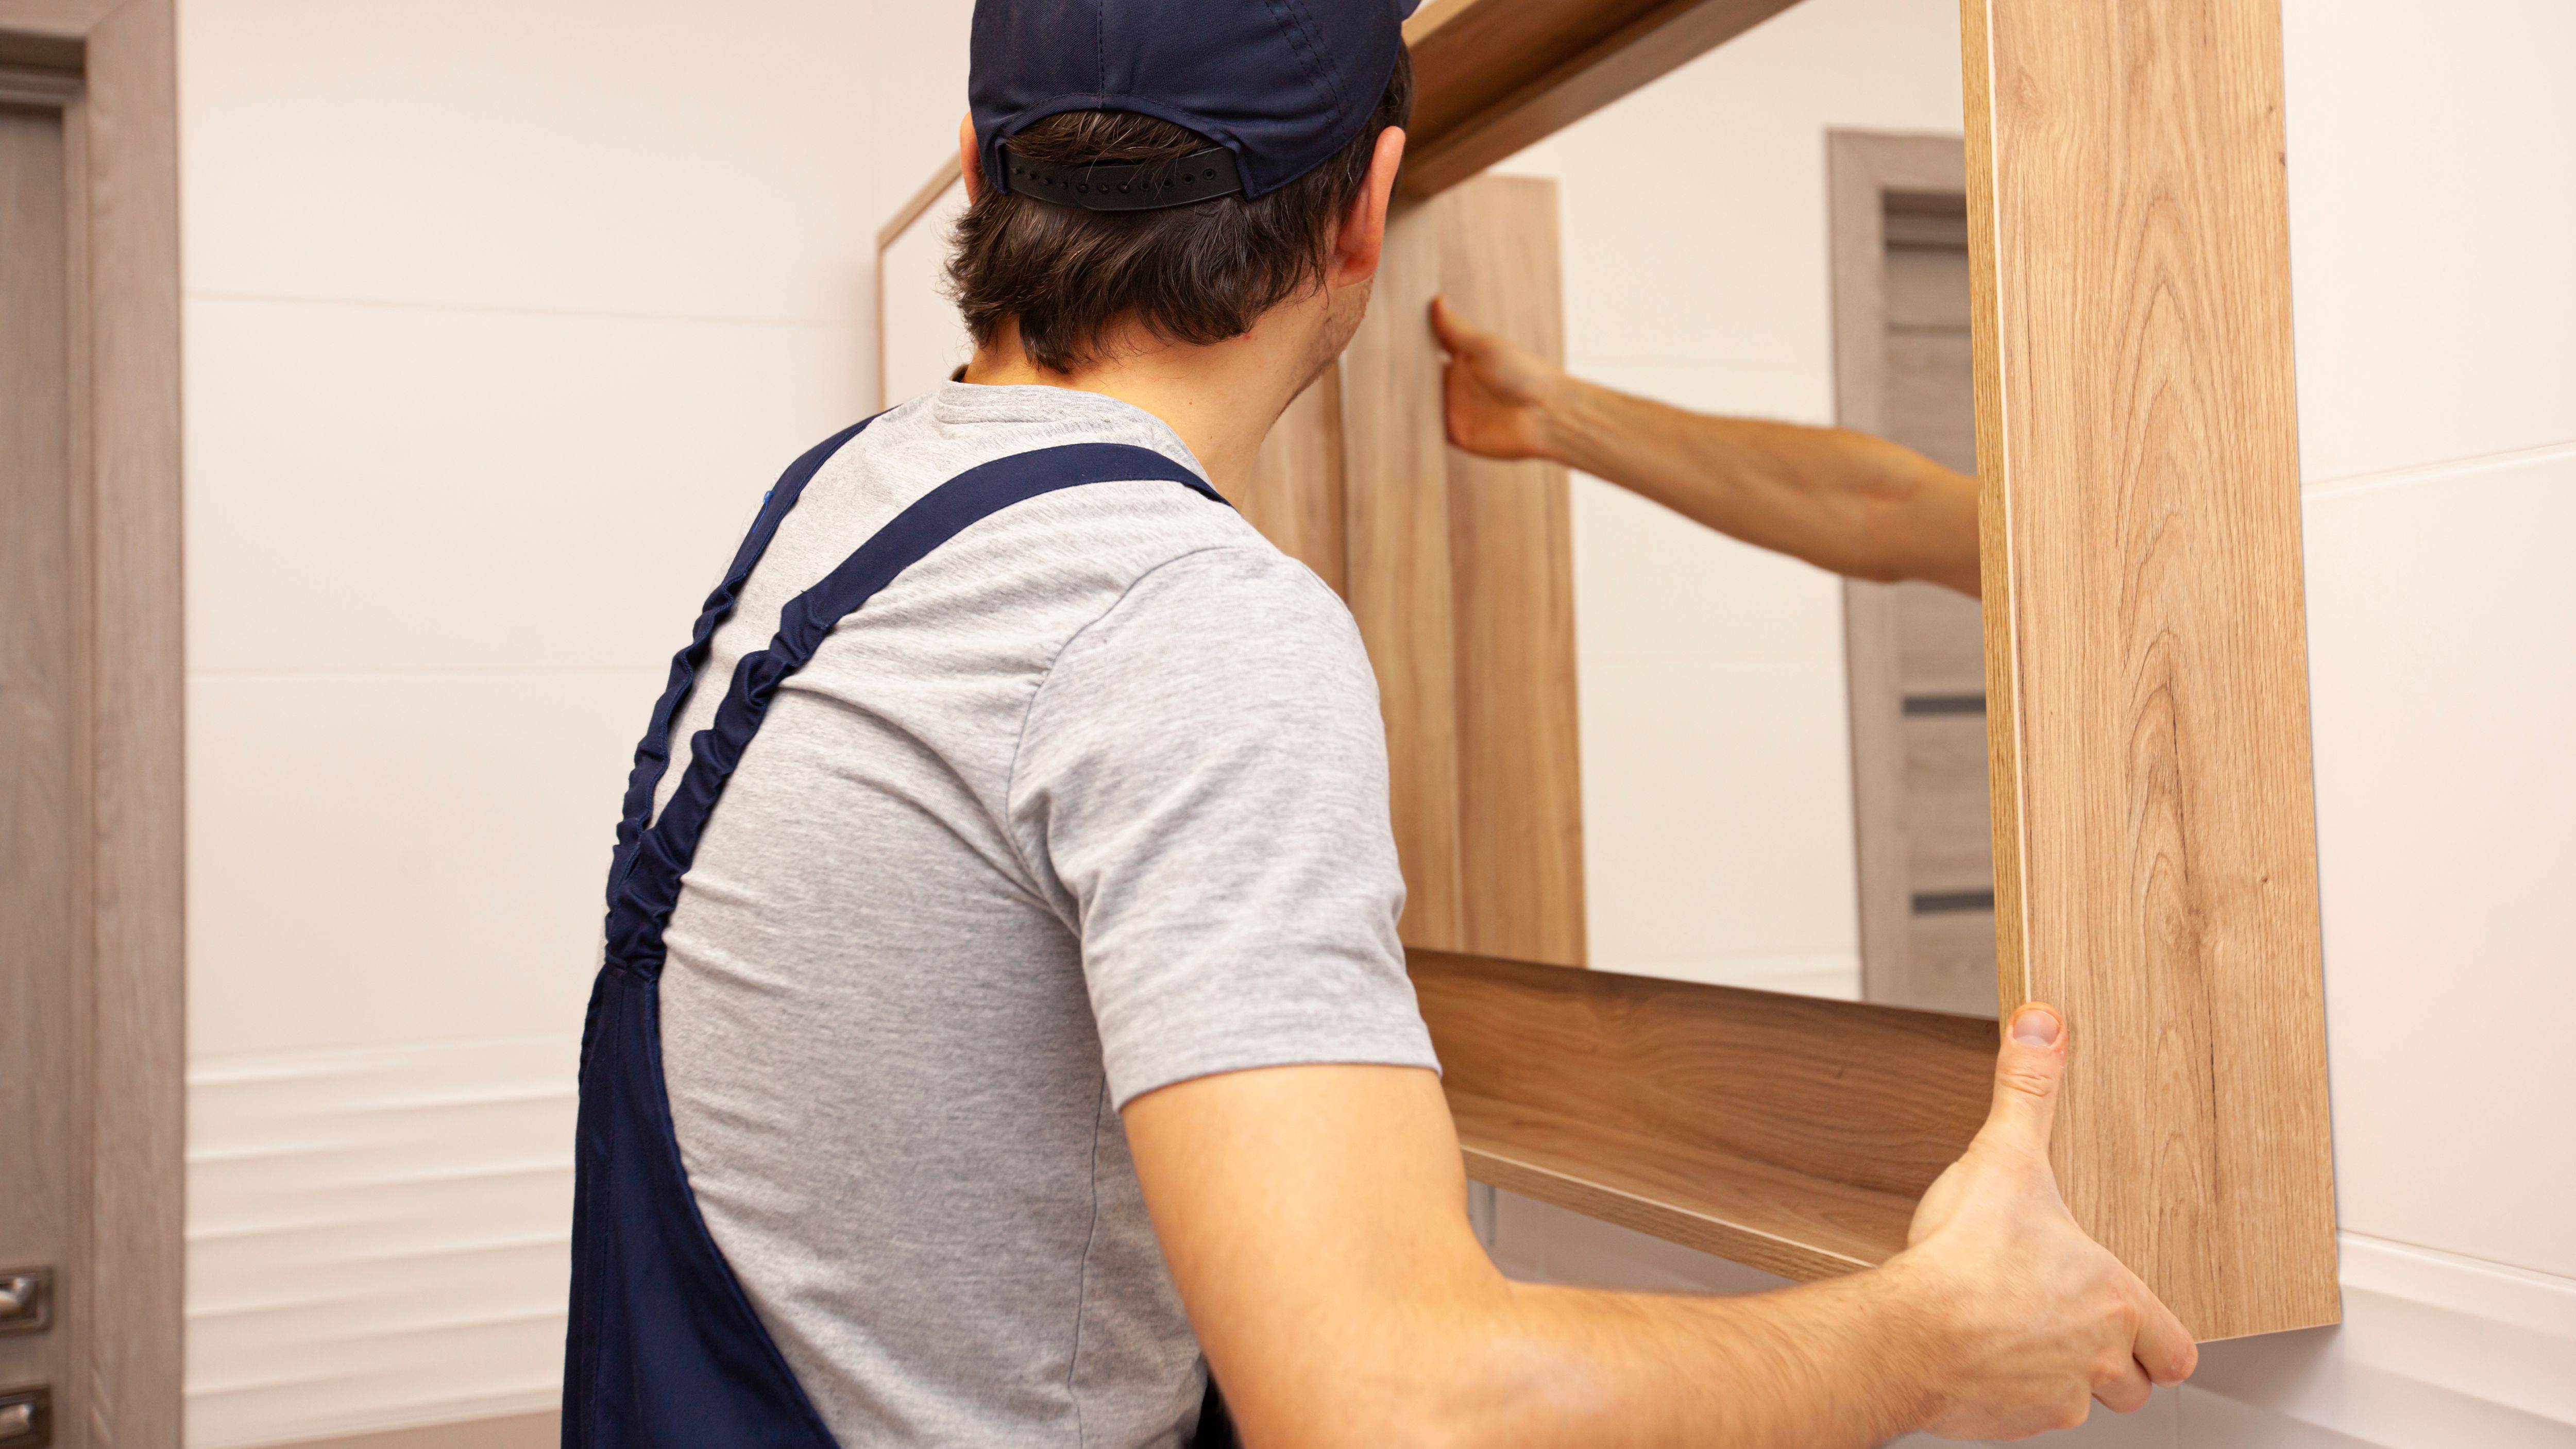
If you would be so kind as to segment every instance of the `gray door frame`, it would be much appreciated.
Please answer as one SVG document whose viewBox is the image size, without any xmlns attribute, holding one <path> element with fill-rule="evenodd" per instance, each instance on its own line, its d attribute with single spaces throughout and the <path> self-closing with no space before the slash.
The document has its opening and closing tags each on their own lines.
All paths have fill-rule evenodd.
<svg viewBox="0 0 2576 1449">
<path fill-rule="evenodd" d="M 14 106 L 58 109 L 63 121 L 67 216 L 67 472 L 73 527 L 70 607 L 85 796 L 71 816 L 78 945 L 67 964 L 76 1006 L 62 1090 L 75 1105 L 77 1232 L 60 1270 L 57 1333 L 73 1334 L 67 1381 L 55 1384 L 54 1443 L 64 1449 L 168 1449 L 182 1442 L 185 1047 L 180 317 L 173 0 L 0 0 L 0 93 Z"/>
<path fill-rule="evenodd" d="M 1855 847 L 1863 1000 L 1920 1006 L 1931 983 L 1915 969 L 1910 928 L 1913 910 L 1906 831 L 1902 828 L 1907 752 L 1901 717 L 1897 586 L 1847 579 L 1843 591 L 1850 702 Z M 1965 196 L 1964 142 L 1958 137 L 1833 130 L 1827 134 L 1830 275 L 1832 283 L 1837 420 L 1841 426 L 1882 436 L 1887 430 L 1887 217 L 1889 195 Z"/>
</svg>

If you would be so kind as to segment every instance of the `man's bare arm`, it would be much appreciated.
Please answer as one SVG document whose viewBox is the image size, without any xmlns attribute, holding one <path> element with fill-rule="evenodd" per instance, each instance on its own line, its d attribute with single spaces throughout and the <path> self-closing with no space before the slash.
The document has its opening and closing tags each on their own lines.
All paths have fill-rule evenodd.
<svg viewBox="0 0 2576 1449">
<path fill-rule="evenodd" d="M 1220 1075 L 1166 1087 L 1129 1103 L 1124 1117 L 1145 1195 L 1176 1282 L 1247 1442 L 1258 1449 L 1389 1445 L 1646 1446 L 1726 1444 L 1733 1449 L 1862 1447 L 1926 1426 L 1955 1437 L 2012 1437 L 2082 1421 L 2090 1396 L 2126 1411 L 2145 1402 L 2150 1381 L 2177 1382 L 2197 1359 L 2188 1335 L 2144 1286 L 2072 1224 L 2049 1177 L 2045 1146 L 2066 1048 L 2053 1014 L 2036 1014 L 2052 1044 L 2006 1042 L 1999 1069 L 1995 1112 L 1971 1152 L 1936 1185 L 1917 1214 L 1914 1245 L 1879 1270 L 1738 1299 L 1632 1294 L 1510 1283 L 1495 1270 L 1468 1228 L 1455 1132 L 1435 1078 L 1416 1068 L 1293 1066 Z"/>
<path fill-rule="evenodd" d="M 1694 413 L 1582 381 L 1461 317 L 1443 301 L 1434 301 L 1431 324 L 1450 357 L 1444 374 L 1449 441 L 1483 457 L 1552 459 L 1634 491 L 1728 535 L 1848 576 L 1873 580 L 1922 579 L 1978 594 L 1977 481 L 1890 441 L 1854 431 Z"/>
</svg>

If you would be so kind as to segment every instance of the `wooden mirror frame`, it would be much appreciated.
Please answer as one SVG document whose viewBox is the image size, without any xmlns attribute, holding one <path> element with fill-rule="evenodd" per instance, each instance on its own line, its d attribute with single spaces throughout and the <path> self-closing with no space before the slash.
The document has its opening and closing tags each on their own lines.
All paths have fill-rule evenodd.
<svg viewBox="0 0 2576 1449">
<path fill-rule="evenodd" d="M 2304 631 L 2277 0 L 1961 0 L 2000 1011 L 2045 999 L 2065 1011 L 2076 1046 L 2052 1157 L 2075 1215 L 2208 1340 L 2339 1321 Z M 1561 354 L 1552 186 L 1479 173 L 1787 8 L 1789 0 L 1431 0 L 1406 25 L 1419 87 L 1401 196 L 1370 321 L 1332 375 L 1282 417 L 1242 510 L 1349 600 L 1380 673 L 1409 891 L 1404 937 L 1472 1178 L 1797 1279 L 1857 1270 L 1901 1250 L 1914 1201 L 1983 1120 L 1996 1027 L 1985 1020 L 1581 970 L 1584 945 L 1572 682 L 1571 586 L 1561 469 L 1476 461 L 1445 447 L 1424 301 L 1443 288 L 1522 343 Z M 879 234 L 882 254 L 957 181 L 953 160 Z"/>
</svg>

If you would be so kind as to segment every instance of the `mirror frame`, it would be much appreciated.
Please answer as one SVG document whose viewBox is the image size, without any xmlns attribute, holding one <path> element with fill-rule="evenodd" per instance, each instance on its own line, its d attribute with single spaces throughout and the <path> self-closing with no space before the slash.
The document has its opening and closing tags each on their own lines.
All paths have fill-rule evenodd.
<svg viewBox="0 0 2576 1449">
<path fill-rule="evenodd" d="M 2304 624 L 2278 0 L 1961 0 L 2000 1013 L 2043 999 L 2063 1010 L 2076 1041 L 2051 1157 L 2072 1211 L 2207 1340 L 2339 1322 Z M 1786 9 L 1791 0 L 1431 0 L 1405 25 L 1418 80 L 1408 159 L 1371 321 L 1337 369 L 1282 417 L 1242 509 L 1350 601 L 1382 679 L 1408 883 L 1407 954 L 1473 1179 L 1797 1279 L 1857 1270 L 1901 1250 L 1913 1203 L 1983 1120 L 1997 1027 L 1987 1020 L 1582 970 L 1580 801 L 1572 781 L 1570 576 L 1560 469 L 1470 461 L 1444 444 L 1434 346 L 1415 318 L 1431 291 L 1465 287 L 1524 344 L 1560 351 L 1552 187 L 1482 171 Z M 953 158 L 886 224 L 881 254 L 957 182 Z M 1478 744 L 1477 710 L 1546 716 L 1500 744 Z"/>
</svg>

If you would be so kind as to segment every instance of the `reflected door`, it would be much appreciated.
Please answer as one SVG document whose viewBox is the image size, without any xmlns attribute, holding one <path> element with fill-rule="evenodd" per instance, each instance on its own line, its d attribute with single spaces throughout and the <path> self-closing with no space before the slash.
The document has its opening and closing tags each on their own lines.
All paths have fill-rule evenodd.
<svg viewBox="0 0 2576 1449">
<path fill-rule="evenodd" d="M 0 1442 L 36 1442 L 49 1415 L 56 1446 L 87 1443 L 72 1401 L 80 1361 L 73 1344 L 81 1282 L 42 1274 L 79 1264 L 86 1213 L 81 988 L 86 873 L 77 844 L 87 836 L 75 578 L 76 526 L 69 483 L 67 199 L 63 124 L 59 113 L 0 104 L 0 1136 L 8 1155 L 0 1171 Z M 49 1407 L 24 1397 L 40 1387 L 50 1391 Z"/>
<path fill-rule="evenodd" d="M 1996 1010 L 1994 903 L 1981 614 L 1978 602 L 1935 585 L 1851 582 L 1845 595 L 1863 997 L 1871 1002 L 1991 1016 Z M 1976 471 L 1963 144 L 1947 138 L 1843 134 L 1832 139 L 1839 422 L 1914 448 L 1952 469 Z"/>
</svg>

